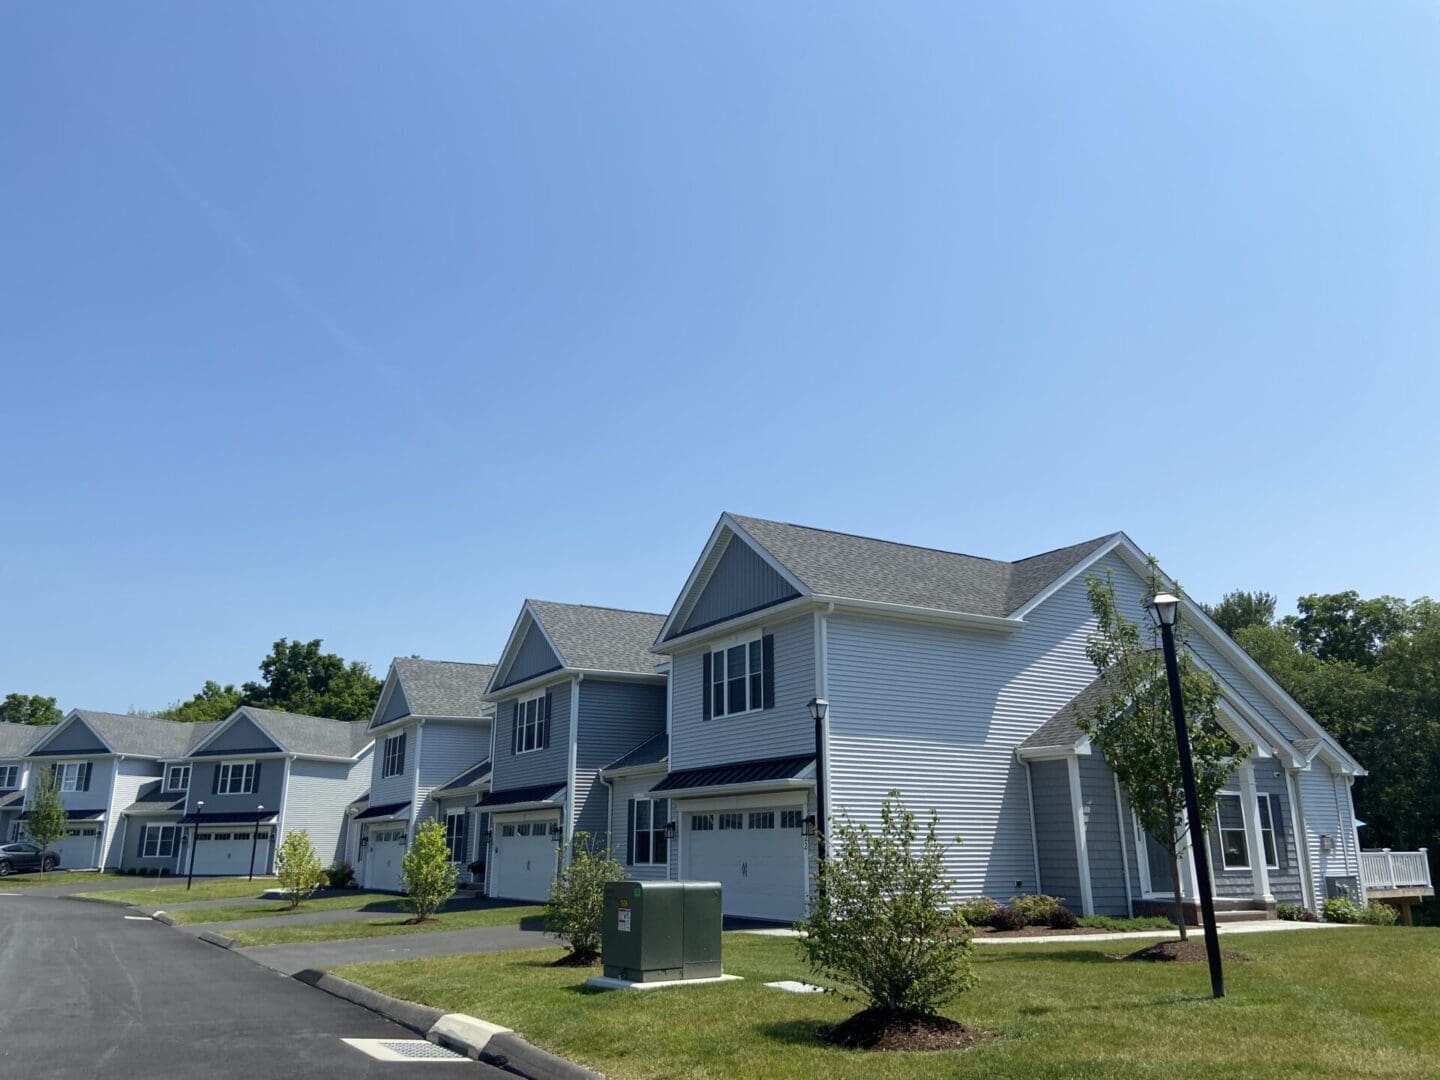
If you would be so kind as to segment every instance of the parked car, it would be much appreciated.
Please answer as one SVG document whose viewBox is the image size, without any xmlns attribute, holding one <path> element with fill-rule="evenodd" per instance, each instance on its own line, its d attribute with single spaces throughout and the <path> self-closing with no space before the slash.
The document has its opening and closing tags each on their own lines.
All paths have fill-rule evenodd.
<svg viewBox="0 0 1440 1080">
<path fill-rule="evenodd" d="M 58 867 L 60 863 L 59 855 L 51 850 L 44 850 L 32 843 L 21 842 L 0 846 L 0 876 L 5 876 L 13 872 L 41 869 L 48 872 Z"/>
</svg>

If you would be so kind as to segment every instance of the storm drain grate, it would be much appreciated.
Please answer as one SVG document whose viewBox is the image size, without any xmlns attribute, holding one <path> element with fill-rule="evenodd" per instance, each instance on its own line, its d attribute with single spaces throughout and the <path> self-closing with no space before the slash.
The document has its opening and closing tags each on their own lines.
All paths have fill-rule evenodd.
<svg viewBox="0 0 1440 1080">
<path fill-rule="evenodd" d="M 467 1062 L 469 1059 L 450 1050 L 421 1039 L 404 1040 L 344 1038 L 343 1042 L 375 1059 L 385 1061 L 426 1061 L 443 1062 L 452 1061 Z"/>
</svg>

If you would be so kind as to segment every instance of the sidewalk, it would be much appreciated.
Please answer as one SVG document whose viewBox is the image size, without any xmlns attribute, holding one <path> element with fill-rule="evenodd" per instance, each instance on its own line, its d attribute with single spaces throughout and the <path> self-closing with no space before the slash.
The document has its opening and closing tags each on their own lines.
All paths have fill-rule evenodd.
<svg viewBox="0 0 1440 1080">
<path fill-rule="evenodd" d="M 558 940 L 541 930 L 527 930 L 511 925 L 465 930 L 426 932 L 359 939 L 239 948 L 232 951 L 288 976 L 310 968 L 326 970 L 347 964 L 391 961 L 411 958 L 546 948 L 557 944 Z"/>
</svg>

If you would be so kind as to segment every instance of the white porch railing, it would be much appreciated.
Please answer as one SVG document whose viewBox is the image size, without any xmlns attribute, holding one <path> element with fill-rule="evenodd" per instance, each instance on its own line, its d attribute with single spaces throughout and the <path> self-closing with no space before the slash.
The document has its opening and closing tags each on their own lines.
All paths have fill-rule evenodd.
<svg viewBox="0 0 1440 1080">
<path fill-rule="evenodd" d="M 1367 889 L 1386 890 L 1433 888 L 1430 872 L 1427 848 L 1412 852 L 1396 852 L 1388 849 L 1361 851 L 1362 876 Z"/>
</svg>

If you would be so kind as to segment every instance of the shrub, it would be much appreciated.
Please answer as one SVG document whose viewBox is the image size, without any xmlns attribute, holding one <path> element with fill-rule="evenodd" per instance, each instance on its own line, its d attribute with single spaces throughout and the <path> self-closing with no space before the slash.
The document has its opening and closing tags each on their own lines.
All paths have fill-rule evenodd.
<svg viewBox="0 0 1440 1080">
<path fill-rule="evenodd" d="M 564 941 L 570 948 L 570 961 L 580 963 L 591 961 L 600 955 L 605 883 L 627 878 L 626 870 L 615 858 L 613 852 L 584 832 L 576 832 L 573 837 L 571 860 L 561 871 L 552 889 L 545 915 L 547 930 Z"/>
<path fill-rule="evenodd" d="M 347 861 L 341 861 L 334 864 L 325 871 L 330 888 L 349 888 L 355 884 L 355 876 L 353 866 Z"/>
<path fill-rule="evenodd" d="M 1008 906 L 998 906 L 990 915 L 986 925 L 997 931 L 1013 931 L 1023 929 L 1027 924 L 1027 920 L 1024 914 L 1014 907 Z"/>
<path fill-rule="evenodd" d="M 1174 930 L 1176 925 L 1170 918 L 1162 916 L 1146 916 L 1130 918 L 1103 916 L 1086 916 L 1076 919 L 1079 927 L 1103 930 L 1110 932 L 1133 932 L 1152 929 Z"/>
<path fill-rule="evenodd" d="M 834 823 L 828 842 L 829 856 L 817 873 L 817 893 L 796 945 L 811 969 L 839 983 L 847 997 L 868 1002 L 868 1010 L 882 1018 L 931 1017 L 975 982 L 970 962 L 971 943 L 964 916 L 948 901 L 944 859 L 948 845 L 938 837 L 938 816 L 933 812 L 921 840 L 915 814 L 905 808 L 898 791 L 890 791 L 882 804 L 879 832 L 847 819 Z"/>
<path fill-rule="evenodd" d="M 1325 921 L 1344 924 L 1352 924 L 1362 921 L 1364 910 L 1345 897 L 1333 897 L 1324 901 L 1322 908 L 1322 914 Z"/>
<path fill-rule="evenodd" d="M 1375 901 L 1371 901 L 1362 909 L 1361 914 L 1362 921 L 1370 925 L 1387 926 L 1395 925 L 1398 921 L 1399 913 L 1395 908 L 1389 905 Z"/>
<path fill-rule="evenodd" d="M 432 818 L 416 828 L 415 839 L 402 859 L 402 878 L 406 892 L 406 903 L 413 913 L 417 922 L 424 922 L 438 912 L 453 895 L 458 877 L 456 867 L 451 863 L 445 823 Z"/>
<path fill-rule="evenodd" d="M 1049 915 L 1048 923 L 1051 929 L 1062 930 L 1075 929 L 1079 923 L 1073 911 L 1066 907 L 1061 905 L 1054 908 Z"/>
<path fill-rule="evenodd" d="M 957 910 L 965 920 L 967 924 L 973 927 L 987 925 L 990 914 L 1000 906 L 998 902 L 987 896 L 978 896 L 964 901 L 958 906 Z"/>
<path fill-rule="evenodd" d="M 1309 910 L 1301 905 L 1285 903 L 1279 903 L 1276 907 L 1276 914 L 1278 919 L 1286 921 L 1309 922 L 1317 921 L 1315 915 Z"/>
<path fill-rule="evenodd" d="M 1033 925 L 1044 925 L 1048 923 L 1052 913 L 1058 908 L 1063 906 L 1063 899 L 1041 894 L 1011 897 L 1010 905 L 1023 914 L 1027 923 Z"/>
<path fill-rule="evenodd" d="M 306 830 L 301 829 L 288 832 L 281 843 L 276 860 L 278 886 L 290 901 L 291 909 L 295 908 L 325 882 L 325 871 L 316 853 Z"/>
</svg>

